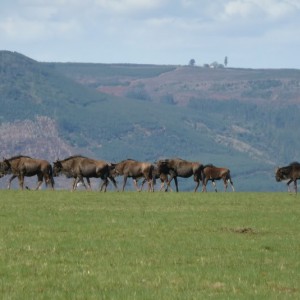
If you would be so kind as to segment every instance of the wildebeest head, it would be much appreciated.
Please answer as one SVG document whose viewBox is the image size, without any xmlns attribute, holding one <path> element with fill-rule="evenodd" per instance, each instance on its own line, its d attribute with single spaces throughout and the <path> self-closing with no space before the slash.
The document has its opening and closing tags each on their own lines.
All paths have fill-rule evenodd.
<svg viewBox="0 0 300 300">
<path fill-rule="evenodd" d="M 108 169 L 109 177 L 115 177 L 119 175 L 118 171 L 117 173 L 116 164 L 114 163 L 109 163 L 108 165 Z"/>
<path fill-rule="evenodd" d="M 284 168 L 277 168 L 275 172 L 275 177 L 277 182 L 279 182 L 283 180 L 288 179 L 288 175 L 289 171 L 287 167 L 282 167 Z"/>
<path fill-rule="evenodd" d="M 157 170 L 156 172 L 160 174 L 160 173 L 167 174 L 168 174 L 170 170 L 169 161 L 170 160 L 166 159 L 164 160 L 160 160 L 155 162 L 156 168 L 157 166 Z"/>
<path fill-rule="evenodd" d="M 53 162 L 53 176 L 57 177 L 62 171 L 63 166 L 62 165 L 61 161 L 57 160 L 56 162 Z"/>
<path fill-rule="evenodd" d="M 11 165 L 9 161 L 10 160 L 5 159 L 4 158 L 2 162 L 0 162 L 0 178 L 7 174 L 11 172 Z"/>
</svg>

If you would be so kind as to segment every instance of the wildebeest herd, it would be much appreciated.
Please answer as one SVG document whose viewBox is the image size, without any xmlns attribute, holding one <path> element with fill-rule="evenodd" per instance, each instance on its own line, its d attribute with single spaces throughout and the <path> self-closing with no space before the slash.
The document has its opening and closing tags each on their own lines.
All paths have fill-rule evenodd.
<svg viewBox="0 0 300 300">
<path fill-rule="evenodd" d="M 9 179 L 8 188 L 10 188 L 12 180 L 18 177 L 20 189 L 24 190 L 24 177 L 38 176 L 38 183 L 36 189 L 40 188 L 43 182 L 52 189 L 54 189 L 54 178 L 62 174 L 69 178 L 73 178 L 72 191 L 76 190 L 78 184 L 82 183 L 86 189 L 92 190 L 90 178 L 101 178 L 100 191 L 106 191 L 109 182 L 111 181 L 116 190 L 119 191 L 115 177 L 119 176 L 123 176 L 123 180 L 122 191 L 124 191 L 128 178 L 132 178 L 135 187 L 137 191 L 141 191 L 146 182 L 148 185 L 148 191 L 154 191 L 154 184 L 158 178 L 161 182 L 160 191 L 164 189 L 165 191 L 172 190 L 170 184 L 173 179 L 178 193 L 178 177 L 186 178 L 193 177 L 196 184 L 194 190 L 196 193 L 202 181 L 202 191 L 206 192 L 207 181 L 211 181 L 217 193 L 216 180 L 223 180 L 225 192 L 229 183 L 233 191 L 235 191 L 229 169 L 217 167 L 211 164 L 205 165 L 199 162 L 188 161 L 180 158 L 161 159 L 153 163 L 127 159 L 117 163 L 113 163 L 102 160 L 96 160 L 84 156 L 78 155 L 71 156 L 67 158 L 53 162 L 53 166 L 46 160 L 32 158 L 28 156 L 19 155 L 0 161 L 0 178 L 6 175 L 12 175 Z M 297 193 L 297 181 L 300 177 L 300 163 L 294 162 L 289 165 L 276 170 L 275 177 L 277 181 L 287 180 L 288 189 L 290 192 L 289 185 L 293 181 L 296 193 Z M 144 179 L 140 188 L 138 185 L 138 179 Z M 86 186 L 84 179 L 86 180 L 88 186 Z"/>
</svg>

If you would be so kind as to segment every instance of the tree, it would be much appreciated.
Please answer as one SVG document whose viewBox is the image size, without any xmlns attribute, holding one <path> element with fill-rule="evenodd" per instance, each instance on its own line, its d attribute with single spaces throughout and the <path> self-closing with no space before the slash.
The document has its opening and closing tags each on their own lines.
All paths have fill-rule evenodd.
<svg viewBox="0 0 300 300">
<path fill-rule="evenodd" d="M 228 61 L 228 57 L 226 56 L 225 55 L 224 62 L 225 67 L 227 67 Z"/>
<path fill-rule="evenodd" d="M 190 59 L 189 64 L 189 66 L 194 66 L 196 62 L 195 59 Z"/>
</svg>

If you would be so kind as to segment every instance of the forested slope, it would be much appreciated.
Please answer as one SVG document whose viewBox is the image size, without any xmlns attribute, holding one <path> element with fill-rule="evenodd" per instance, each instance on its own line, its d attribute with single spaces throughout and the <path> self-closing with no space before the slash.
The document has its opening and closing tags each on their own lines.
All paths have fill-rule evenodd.
<svg viewBox="0 0 300 300">
<path fill-rule="evenodd" d="M 0 99 L 1 103 L 0 124 L 0 144 L 1 156 L 12 156 L 20 153 L 53 160 L 78 153 L 112 161 L 117 161 L 129 157 L 141 160 L 154 161 L 158 158 L 176 156 L 208 163 L 230 167 L 237 190 L 285 190 L 274 179 L 274 166 L 298 159 L 300 143 L 298 129 L 300 124 L 299 115 L 299 90 L 300 72 L 296 70 L 215 70 L 175 66 L 82 64 L 40 63 L 17 53 L 0 51 Z M 190 189 L 193 184 L 192 179 L 184 181 L 186 189 Z M 253 92 L 249 96 L 250 86 Z"/>
</svg>

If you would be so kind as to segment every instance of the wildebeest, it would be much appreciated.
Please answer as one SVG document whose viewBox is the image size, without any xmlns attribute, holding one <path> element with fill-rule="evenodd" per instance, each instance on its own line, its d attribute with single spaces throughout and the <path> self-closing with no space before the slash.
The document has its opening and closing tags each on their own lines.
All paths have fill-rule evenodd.
<svg viewBox="0 0 300 300">
<path fill-rule="evenodd" d="M 117 176 L 123 176 L 123 184 L 122 191 L 124 191 L 127 180 L 128 176 L 129 177 L 133 178 L 134 185 L 138 192 L 140 190 L 137 185 L 137 181 L 138 179 L 143 177 L 148 183 L 148 191 L 154 191 L 153 186 L 153 165 L 150 163 L 146 162 L 142 162 L 131 159 L 127 159 L 115 164 L 114 165 L 114 171 Z"/>
<path fill-rule="evenodd" d="M 204 165 L 199 162 L 193 162 L 184 160 L 180 158 L 175 158 L 171 159 L 166 159 L 157 161 L 156 163 L 158 167 L 160 175 L 161 174 L 171 175 L 170 176 L 167 185 L 167 187 L 166 192 L 170 186 L 170 182 L 174 179 L 176 190 L 177 193 L 178 191 L 178 182 L 177 177 L 181 177 L 186 178 L 193 176 L 194 176 L 194 181 L 196 182 L 196 186 L 195 187 L 194 192 L 196 192 L 199 186 L 202 179 L 203 174 L 203 166 Z"/>
<path fill-rule="evenodd" d="M 9 174 L 13 174 L 9 180 L 8 189 L 10 189 L 12 180 L 17 177 L 19 181 L 19 185 L 22 190 L 24 189 L 24 176 L 29 177 L 37 175 L 38 179 L 38 183 L 36 189 L 39 190 L 44 178 L 46 186 L 50 185 L 53 190 L 54 188 L 54 182 L 52 168 L 51 164 L 45 160 L 35 159 L 28 156 L 18 155 L 8 159 L 4 159 L 0 164 L 0 173 L 4 175 Z"/>
<path fill-rule="evenodd" d="M 108 163 L 109 167 L 108 168 L 108 174 L 107 178 L 110 180 L 102 180 L 102 184 L 100 185 L 99 190 L 102 191 L 106 192 L 107 187 L 110 181 L 112 182 L 117 192 L 118 191 L 119 191 L 115 178 L 116 176 L 115 167 L 113 163 Z"/>
<path fill-rule="evenodd" d="M 108 183 L 108 178 L 110 175 L 110 168 L 112 168 L 111 164 L 105 161 L 101 160 L 96 160 L 79 155 L 74 155 L 76 156 L 71 156 L 63 160 L 58 160 L 53 163 L 53 176 L 59 176 L 59 174 L 63 174 L 70 178 L 74 178 L 72 186 L 72 191 L 76 190 L 77 184 L 78 182 L 82 182 L 86 189 L 87 189 L 83 178 L 86 178 L 89 188 L 91 188 L 90 178 L 100 178 L 104 181 L 100 189 L 105 191 Z M 111 179 L 116 189 L 118 189 L 115 181 L 113 177 L 109 179 Z"/>
<path fill-rule="evenodd" d="M 291 182 L 294 182 L 295 193 L 297 194 L 297 179 L 300 179 L 300 163 L 298 162 L 292 162 L 287 166 L 279 168 L 277 168 L 275 175 L 276 181 L 279 182 L 283 180 L 288 180 L 287 184 L 288 188 L 288 192 L 290 192 L 290 186 L 289 186 Z"/>
<path fill-rule="evenodd" d="M 235 191 L 231 177 L 230 172 L 230 170 L 226 168 L 221 168 L 213 166 L 215 165 L 209 164 L 211 165 L 205 165 L 203 171 L 204 176 L 203 181 L 203 191 L 206 191 L 206 186 L 208 181 L 211 180 L 217 193 L 217 189 L 216 185 L 215 180 L 219 180 L 222 179 L 224 183 L 224 191 L 226 192 L 229 181 L 233 191 Z"/>
<path fill-rule="evenodd" d="M 162 191 L 165 187 L 165 185 L 167 189 L 168 177 L 168 175 L 163 173 L 160 173 L 157 164 L 153 164 L 153 173 L 152 171 L 153 179 L 153 183 L 155 186 L 156 180 L 156 179 L 160 179 L 161 184 L 160 187 L 159 191 Z M 146 181 L 146 179 L 144 179 L 141 186 L 141 190 L 142 190 L 144 185 Z M 171 191 L 173 190 L 171 189 L 173 188 L 169 187 Z"/>
</svg>

